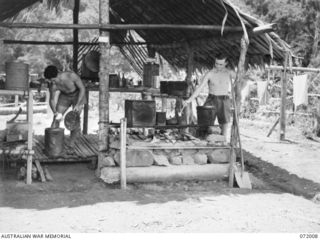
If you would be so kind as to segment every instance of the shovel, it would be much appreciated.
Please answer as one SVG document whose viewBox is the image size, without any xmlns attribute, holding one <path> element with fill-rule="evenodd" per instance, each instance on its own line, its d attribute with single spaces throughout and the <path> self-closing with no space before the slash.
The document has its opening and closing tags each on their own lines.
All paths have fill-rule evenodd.
<svg viewBox="0 0 320 240">
<path fill-rule="evenodd" d="M 232 98 L 234 109 L 234 120 L 236 127 L 237 134 L 239 142 L 240 153 L 241 163 L 241 169 L 240 169 L 237 167 L 236 166 L 235 173 L 235 178 L 239 188 L 252 189 L 252 187 L 250 179 L 248 172 L 245 172 L 244 169 L 244 160 L 242 146 L 240 136 L 239 126 L 238 119 L 237 108 L 236 104 L 234 91 L 231 82 L 231 88 Z"/>
</svg>

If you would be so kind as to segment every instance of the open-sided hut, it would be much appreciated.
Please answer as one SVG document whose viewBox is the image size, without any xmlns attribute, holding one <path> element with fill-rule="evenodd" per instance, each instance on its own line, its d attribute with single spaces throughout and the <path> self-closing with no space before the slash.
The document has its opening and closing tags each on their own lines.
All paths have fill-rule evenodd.
<svg viewBox="0 0 320 240">
<path fill-rule="evenodd" d="M 100 7 L 100 23 L 78 24 L 79 0 L 74 0 L 74 22 L 62 24 L 52 23 L 17 23 L 10 20 L 22 10 L 38 2 L 37 0 L 0 0 L 1 11 L 0 16 L 0 27 L 17 28 L 33 28 L 74 29 L 74 67 L 77 71 L 78 61 L 77 57 L 79 45 L 77 29 L 100 29 L 99 41 L 90 44 L 99 45 L 100 53 L 100 82 L 99 89 L 100 93 L 99 120 L 99 159 L 101 159 L 104 152 L 108 150 L 108 137 L 109 119 L 108 114 L 109 80 L 108 63 L 110 44 L 118 45 L 124 55 L 129 61 L 137 72 L 141 75 L 146 58 L 154 52 L 158 53 L 174 67 L 187 69 L 187 82 L 191 82 L 191 74 L 196 68 L 211 67 L 216 53 L 221 52 L 225 53 L 233 66 L 237 68 L 236 91 L 237 100 L 239 96 L 239 83 L 248 64 L 264 66 L 265 63 L 269 64 L 271 59 L 284 63 L 285 67 L 290 63 L 291 56 L 290 47 L 273 32 L 275 24 L 266 24 L 259 20 L 242 12 L 227 0 L 103 0 L 97 1 Z M 49 0 L 52 5 L 59 4 L 59 0 Z M 281 112 L 284 120 L 284 105 Z M 139 34 L 140 38 L 134 38 L 135 34 Z M 23 44 L 23 39 L 15 42 Z M 282 84 L 285 89 L 285 77 Z M 285 99 L 285 90 L 281 99 Z M 34 40 L 32 44 L 38 44 Z"/>
</svg>

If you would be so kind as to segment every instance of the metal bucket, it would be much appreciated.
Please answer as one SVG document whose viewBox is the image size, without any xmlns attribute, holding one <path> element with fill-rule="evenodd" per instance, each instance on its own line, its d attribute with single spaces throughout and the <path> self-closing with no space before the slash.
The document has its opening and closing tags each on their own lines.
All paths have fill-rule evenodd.
<svg viewBox="0 0 320 240">
<path fill-rule="evenodd" d="M 216 111 L 215 107 L 211 106 L 198 106 L 197 109 L 197 111 L 198 125 L 203 126 L 213 126 L 216 116 Z"/>
<path fill-rule="evenodd" d="M 58 157 L 64 154 L 64 129 L 62 128 L 46 128 L 45 131 L 45 152 L 47 156 L 52 157 Z"/>
<path fill-rule="evenodd" d="M 99 72 L 99 59 L 100 53 L 97 51 L 91 51 L 87 53 L 84 58 L 84 62 L 86 66 L 90 71 L 95 73 Z"/>
<path fill-rule="evenodd" d="M 6 78 L 5 85 L 5 89 L 10 90 L 28 90 L 29 79 L 29 65 L 24 63 L 18 62 L 6 62 L 5 64 Z"/>
</svg>

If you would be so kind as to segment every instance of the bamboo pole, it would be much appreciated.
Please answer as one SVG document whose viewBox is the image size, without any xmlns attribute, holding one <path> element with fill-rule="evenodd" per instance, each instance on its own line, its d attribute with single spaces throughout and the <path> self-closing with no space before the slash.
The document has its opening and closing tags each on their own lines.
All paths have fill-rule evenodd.
<svg viewBox="0 0 320 240">
<path fill-rule="evenodd" d="M 285 58 L 282 78 L 281 91 L 281 97 L 280 116 L 280 137 L 279 135 L 280 140 L 285 140 L 286 122 L 286 107 L 287 89 L 287 71 L 288 57 L 289 57 L 287 53 L 286 52 Z"/>
<path fill-rule="evenodd" d="M 76 73 L 78 73 L 78 58 L 79 42 L 78 29 L 73 29 L 73 71 Z M 73 18 L 73 24 L 78 24 L 79 20 L 79 10 L 80 0 L 76 0 L 74 1 Z"/>
</svg>

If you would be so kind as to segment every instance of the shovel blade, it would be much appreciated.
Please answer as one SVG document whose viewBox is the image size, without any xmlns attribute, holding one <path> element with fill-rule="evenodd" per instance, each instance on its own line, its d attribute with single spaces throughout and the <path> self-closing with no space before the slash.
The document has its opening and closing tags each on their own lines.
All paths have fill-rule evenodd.
<svg viewBox="0 0 320 240">
<path fill-rule="evenodd" d="M 239 187 L 239 188 L 248 189 L 252 189 L 252 186 L 248 172 L 246 172 L 236 171 L 235 174 L 235 179 Z"/>
</svg>

